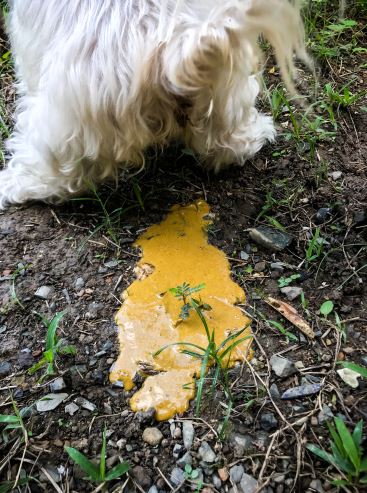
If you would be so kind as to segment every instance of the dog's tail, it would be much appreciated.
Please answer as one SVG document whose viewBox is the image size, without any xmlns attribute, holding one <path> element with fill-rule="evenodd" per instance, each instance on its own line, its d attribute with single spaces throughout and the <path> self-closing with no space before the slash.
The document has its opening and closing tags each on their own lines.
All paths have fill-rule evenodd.
<svg viewBox="0 0 367 493">
<path fill-rule="evenodd" d="M 247 75 L 258 72 L 259 66 L 262 56 L 258 41 L 261 36 L 269 41 L 273 47 L 285 84 L 292 93 L 296 92 L 293 81 L 295 76 L 294 55 L 311 67 L 312 63 L 305 49 L 304 29 L 301 17 L 300 0 L 214 0 L 201 0 L 198 5 L 197 0 L 186 0 L 179 2 L 186 6 L 178 13 L 179 19 L 166 50 L 165 61 L 166 73 L 170 82 L 176 87 L 189 91 L 208 86 L 215 80 L 220 66 L 232 67 L 241 64 Z M 237 53 L 242 53 L 242 57 L 236 57 Z"/>
</svg>

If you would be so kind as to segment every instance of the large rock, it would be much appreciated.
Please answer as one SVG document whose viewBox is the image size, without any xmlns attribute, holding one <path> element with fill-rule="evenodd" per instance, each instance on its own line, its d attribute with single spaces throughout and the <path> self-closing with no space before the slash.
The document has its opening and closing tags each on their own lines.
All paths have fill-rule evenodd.
<svg viewBox="0 0 367 493">
<path fill-rule="evenodd" d="M 251 239 L 255 242 L 264 247 L 270 250 L 275 251 L 279 251 L 283 250 L 288 246 L 289 246 L 293 238 L 289 234 L 279 230 L 266 226 L 261 225 L 256 228 L 251 229 L 249 234 Z"/>
</svg>

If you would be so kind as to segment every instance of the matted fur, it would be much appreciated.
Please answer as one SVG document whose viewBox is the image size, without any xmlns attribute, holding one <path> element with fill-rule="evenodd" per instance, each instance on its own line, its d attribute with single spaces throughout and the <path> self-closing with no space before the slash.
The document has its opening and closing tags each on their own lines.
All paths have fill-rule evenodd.
<svg viewBox="0 0 367 493">
<path fill-rule="evenodd" d="M 298 4 L 282 0 L 12 0 L 9 27 L 18 80 L 19 95 L 14 133 L 7 143 L 9 158 L 6 168 L 0 172 L 0 209 L 9 203 L 21 203 L 31 199 L 60 200 L 83 189 L 87 182 L 99 182 L 107 177 L 116 179 L 120 168 L 144 166 L 144 150 L 149 146 L 164 146 L 174 139 L 182 139 L 209 165 L 218 170 L 233 162 L 241 164 L 256 153 L 267 140 L 273 140 L 275 134 L 272 119 L 258 112 L 254 107 L 259 88 L 256 77 L 259 67 L 260 55 L 257 42 L 261 33 L 274 46 L 284 80 L 292 88 L 293 53 L 306 60 L 303 33 Z"/>
</svg>

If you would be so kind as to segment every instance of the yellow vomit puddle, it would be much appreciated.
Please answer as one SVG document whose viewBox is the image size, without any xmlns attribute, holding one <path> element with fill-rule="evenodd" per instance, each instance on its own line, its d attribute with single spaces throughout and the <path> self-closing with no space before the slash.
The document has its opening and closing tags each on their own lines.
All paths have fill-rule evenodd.
<svg viewBox="0 0 367 493">
<path fill-rule="evenodd" d="M 138 373 L 147 377 L 141 389 L 132 396 L 130 404 L 133 411 L 146 411 L 154 407 L 157 420 L 169 419 L 176 414 L 186 411 L 195 394 L 194 377 L 199 375 L 201 361 L 181 353 L 183 346 L 173 345 L 154 358 L 153 354 L 166 345 L 181 342 L 188 342 L 207 348 L 208 342 L 204 327 L 197 314 L 192 310 L 187 320 L 180 320 L 179 315 L 183 303 L 168 290 L 186 282 L 193 287 L 205 282 L 205 288 L 192 296 L 212 306 L 212 310 L 204 312 L 210 332 L 215 328 L 215 340 L 218 345 L 230 335 L 249 325 L 249 320 L 235 304 L 245 302 L 245 293 L 230 277 L 230 267 L 224 253 L 207 242 L 207 228 L 211 222 L 208 218 L 209 206 L 202 200 L 186 206 L 174 206 L 163 222 L 152 226 L 137 239 L 136 246 L 141 248 L 143 255 L 136 268 L 137 278 L 122 295 L 123 303 L 116 316 L 116 322 L 119 328 L 120 354 L 111 371 L 110 378 L 112 382 L 122 381 L 126 391 L 134 388 L 133 378 Z M 230 365 L 250 357 L 251 337 L 237 345 L 230 356 Z M 248 335 L 252 332 L 248 328 L 238 338 Z"/>
</svg>

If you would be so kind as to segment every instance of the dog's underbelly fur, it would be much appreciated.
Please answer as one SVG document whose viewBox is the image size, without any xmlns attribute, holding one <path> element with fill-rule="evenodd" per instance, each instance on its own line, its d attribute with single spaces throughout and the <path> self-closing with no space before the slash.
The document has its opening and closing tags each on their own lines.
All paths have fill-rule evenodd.
<svg viewBox="0 0 367 493">
<path fill-rule="evenodd" d="M 204 162 L 217 170 L 231 163 L 241 164 L 259 150 L 266 141 L 275 138 L 272 119 L 257 112 L 255 103 L 259 88 L 256 75 L 259 60 L 257 41 L 260 32 L 274 45 L 286 82 L 291 83 L 288 74 L 294 52 L 303 57 L 303 34 L 298 9 L 286 0 L 89 0 L 13 0 L 9 26 L 18 79 L 19 100 L 17 105 L 15 129 L 7 144 L 9 159 L 6 168 L 0 172 L 0 209 L 11 203 L 21 203 L 31 199 L 60 200 L 106 178 L 117 178 L 120 167 L 144 166 L 144 150 L 149 146 L 163 147 L 173 139 L 180 138 L 199 155 Z"/>
</svg>

